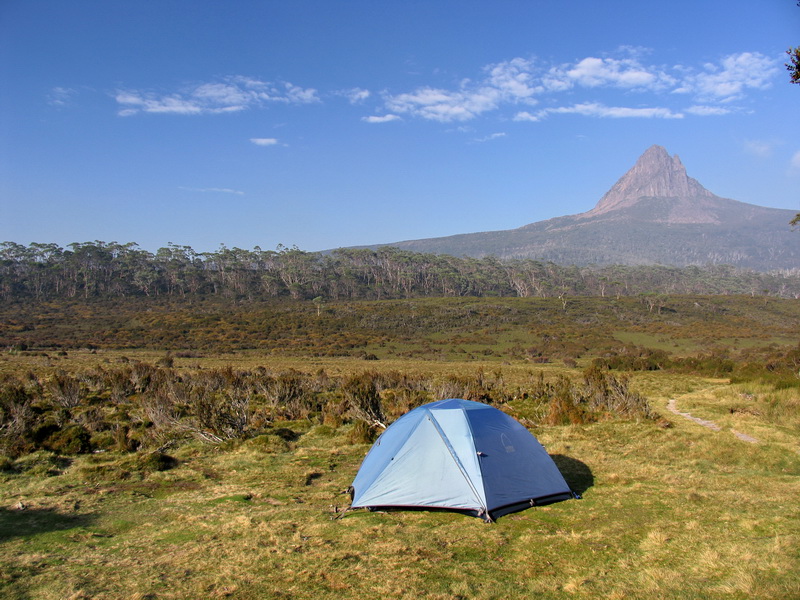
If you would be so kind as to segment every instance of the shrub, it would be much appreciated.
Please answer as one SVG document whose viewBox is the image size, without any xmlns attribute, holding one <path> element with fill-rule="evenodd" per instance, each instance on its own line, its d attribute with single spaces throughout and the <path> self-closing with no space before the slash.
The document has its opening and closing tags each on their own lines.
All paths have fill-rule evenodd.
<svg viewBox="0 0 800 600">
<path fill-rule="evenodd" d="M 0 472 L 4 472 L 9 473 L 15 471 L 13 459 L 8 456 L 4 455 L 0 455 Z"/>
<path fill-rule="evenodd" d="M 639 394 L 631 391 L 628 386 L 628 379 L 624 377 L 618 379 L 611 374 L 595 366 L 591 366 L 584 373 L 584 380 L 585 394 L 591 410 L 632 418 L 642 418 L 651 419 L 659 417 L 652 410 L 647 400 Z"/>
<path fill-rule="evenodd" d="M 280 373 L 274 377 L 268 376 L 261 376 L 256 378 L 255 385 L 263 394 L 273 408 L 284 418 L 291 420 L 306 418 L 310 412 L 318 411 L 320 407 L 313 401 L 310 383 L 307 377 L 302 373 L 293 369 Z"/>
<path fill-rule="evenodd" d="M 250 403 L 248 395 L 231 390 L 227 394 L 223 395 L 216 393 L 203 393 L 198 396 L 190 408 L 193 412 L 194 422 L 193 432 L 203 439 L 217 443 L 227 440 L 244 437 L 247 428 L 250 415 Z"/>
<path fill-rule="evenodd" d="M 174 367 L 174 360 L 173 356 L 168 352 L 167 354 L 156 362 L 157 366 L 170 369 Z"/>
<path fill-rule="evenodd" d="M 51 398 L 54 403 L 68 410 L 74 408 L 80 404 L 85 395 L 85 391 L 78 380 L 67 374 L 62 369 L 55 373 L 50 381 L 48 386 Z"/>
<path fill-rule="evenodd" d="M 13 457 L 19 456 L 33 449 L 33 445 L 31 441 L 32 431 L 36 423 L 36 416 L 31 406 L 31 398 L 25 386 L 17 380 L 7 380 L 0 383 L 0 452 Z"/>
<path fill-rule="evenodd" d="M 88 431 L 84 427 L 74 424 L 66 427 L 55 432 L 44 441 L 43 447 L 58 454 L 67 455 L 74 455 L 87 453 L 91 451 L 91 437 Z"/>
<path fill-rule="evenodd" d="M 15 462 L 15 470 L 37 476 L 55 476 L 60 474 L 71 462 L 51 452 L 39 450 L 19 458 Z"/>
<path fill-rule="evenodd" d="M 288 451 L 291 447 L 289 443 L 279 435 L 271 434 L 264 434 L 252 438 L 244 443 L 242 447 L 266 454 L 273 454 L 282 453 Z"/>
<path fill-rule="evenodd" d="M 635 371 L 661 370 L 672 366 L 673 362 L 666 351 L 636 346 L 625 346 L 621 349 L 609 352 L 605 356 L 593 360 L 592 365 L 609 369 Z"/>
<path fill-rule="evenodd" d="M 324 425 L 334 428 L 338 428 L 342 425 L 345 412 L 347 411 L 347 404 L 343 401 L 330 400 L 322 407 L 322 421 Z"/>
<path fill-rule="evenodd" d="M 585 401 L 577 392 L 571 381 L 564 376 L 560 376 L 556 382 L 551 388 L 547 414 L 545 418 L 546 425 L 582 424 L 592 420 L 585 406 Z"/>
<path fill-rule="evenodd" d="M 160 451 L 151 452 L 137 455 L 135 459 L 135 466 L 138 471 L 146 473 L 166 471 L 176 467 L 179 463 L 177 459 Z"/>
<path fill-rule="evenodd" d="M 360 444 L 371 444 L 377 437 L 375 428 L 371 424 L 366 421 L 360 419 L 355 421 L 347 436 L 348 442 L 353 445 Z"/>
<path fill-rule="evenodd" d="M 351 415 L 355 418 L 372 426 L 377 425 L 385 425 L 386 420 L 380 395 L 381 383 L 381 375 L 374 372 L 364 372 L 347 378 L 341 385 L 341 389 Z"/>
<path fill-rule="evenodd" d="M 107 430 L 98 432 L 91 435 L 90 442 L 91 447 L 97 450 L 109 451 L 116 450 L 116 439 L 113 431 Z"/>
</svg>

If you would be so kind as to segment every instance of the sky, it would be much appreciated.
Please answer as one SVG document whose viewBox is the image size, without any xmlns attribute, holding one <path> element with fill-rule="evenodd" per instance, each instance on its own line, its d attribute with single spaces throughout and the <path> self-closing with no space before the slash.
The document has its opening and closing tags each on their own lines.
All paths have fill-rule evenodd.
<svg viewBox="0 0 800 600">
<path fill-rule="evenodd" d="M 226 247 L 275 249 L 279 244 L 310 251 L 519 227 L 528 223 L 590 210 L 651 144 L 679 155 L 689 174 L 717 195 L 759 205 L 800 210 L 800 85 L 789 84 L 785 50 L 800 43 L 800 9 L 794 0 L 672 0 L 666 3 L 637 0 L 343 0 L 239 1 L 183 0 L 0 0 L 0 240 L 19 243 L 134 242 L 149 252 L 173 243 L 206 252 Z"/>
</svg>

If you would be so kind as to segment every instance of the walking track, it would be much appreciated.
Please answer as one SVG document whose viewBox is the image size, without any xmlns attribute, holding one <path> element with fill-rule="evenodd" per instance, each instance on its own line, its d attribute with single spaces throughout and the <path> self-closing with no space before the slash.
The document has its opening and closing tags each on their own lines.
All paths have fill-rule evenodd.
<svg viewBox="0 0 800 600">
<path fill-rule="evenodd" d="M 667 409 L 677 415 L 687 419 L 714 431 L 721 431 L 722 427 L 712 421 L 699 418 L 694 416 L 689 413 L 678 410 L 675 398 L 671 398 L 667 404 Z M 732 429 L 730 431 L 740 440 L 750 443 L 759 443 L 758 439 Z"/>
</svg>

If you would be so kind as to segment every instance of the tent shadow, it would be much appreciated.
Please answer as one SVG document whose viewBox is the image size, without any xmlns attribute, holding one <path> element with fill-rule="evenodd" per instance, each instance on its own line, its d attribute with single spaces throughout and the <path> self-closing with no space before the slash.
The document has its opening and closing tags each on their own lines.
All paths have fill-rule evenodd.
<svg viewBox="0 0 800 600">
<path fill-rule="evenodd" d="M 90 515 L 73 515 L 61 513 L 53 509 L 38 509 L 12 510 L 5 508 L 0 508 L 0 542 L 17 537 L 25 537 L 39 534 L 88 526 L 94 521 L 94 517 Z"/>
<path fill-rule="evenodd" d="M 571 457 L 559 454 L 552 454 L 551 457 L 560 471 L 572 491 L 582 496 L 589 488 L 594 486 L 594 477 L 590 467 L 581 461 Z"/>
</svg>

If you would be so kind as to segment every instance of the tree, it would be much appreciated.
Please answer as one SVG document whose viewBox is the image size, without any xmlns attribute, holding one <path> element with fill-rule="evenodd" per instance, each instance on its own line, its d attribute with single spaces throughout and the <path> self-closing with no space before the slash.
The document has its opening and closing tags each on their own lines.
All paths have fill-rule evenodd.
<svg viewBox="0 0 800 600">
<path fill-rule="evenodd" d="M 800 46 L 792 48 L 791 47 L 785 52 L 789 57 L 789 62 L 784 64 L 786 67 L 790 74 L 791 83 L 796 84 L 800 84 Z"/>
<path fill-rule="evenodd" d="M 789 57 L 789 62 L 785 64 L 786 67 L 790 74 L 791 83 L 800 84 L 800 46 L 794 48 L 790 47 L 786 52 Z M 800 224 L 800 212 L 790 221 L 790 225 L 795 226 Z M 800 7 L 800 1 L 798 1 L 796 6 Z"/>
</svg>

